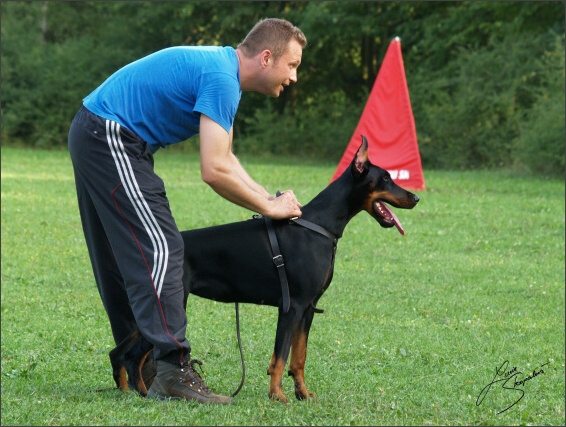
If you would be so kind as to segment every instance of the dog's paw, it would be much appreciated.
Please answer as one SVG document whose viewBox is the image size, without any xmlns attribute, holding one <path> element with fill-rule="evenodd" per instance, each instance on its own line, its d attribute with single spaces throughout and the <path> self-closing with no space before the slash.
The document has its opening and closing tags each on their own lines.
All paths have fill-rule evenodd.
<svg viewBox="0 0 566 427">
<path fill-rule="evenodd" d="M 268 395 L 271 400 L 283 403 L 285 404 L 288 403 L 288 400 L 283 393 L 279 390 L 275 391 L 270 391 Z"/>
<path fill-rule="evenodd" d="M 305 389 L 305 391 L 297 390 L 295 390 L 295 397 L 298 398 L 296 399 L 301 401 L 306 400 L 316 399 L 316 394 Z"/>
<path fill-rule="evenodd" d="M 295 391 L 295 396 L 299 401 L 306 400 L 315 399 L 316 395 L 312 392 L 308 391 L 303 381 L 302 381 L 295 379 L 294 383 Z"/>
</svg>

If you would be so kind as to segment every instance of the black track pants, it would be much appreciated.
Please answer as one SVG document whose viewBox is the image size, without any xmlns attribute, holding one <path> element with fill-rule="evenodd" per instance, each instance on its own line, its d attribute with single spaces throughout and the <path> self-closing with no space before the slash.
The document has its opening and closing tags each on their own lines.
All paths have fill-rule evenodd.
<svg viewBox="0 0 566 427">
<path fill-rule="evenodd" d="M 97 286 L 111 325 L 114 341 L 118 344 L 128 337 L 137 326 L 145 338 L 154 345 L 155 358 L 174 363 L 182 363 L 190 358 L 190 346 L 185 334 L 187 322 L 183 300 L 183 242 L 170 210 L 163 182 L 153 171 L 153 156 L 146 143 L 134 133 L 115 122 L 101 118 L 82 107 L 76 115 L 70 127 L 68 143 L 74 169 L 79 209 L 84 233 Z"/>
</svg>

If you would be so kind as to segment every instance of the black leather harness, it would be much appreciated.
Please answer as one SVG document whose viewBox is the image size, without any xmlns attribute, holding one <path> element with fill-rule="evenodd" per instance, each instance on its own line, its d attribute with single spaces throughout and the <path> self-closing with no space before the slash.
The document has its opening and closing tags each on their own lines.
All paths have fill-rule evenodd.
<svg viewBox="0 0 566 427">
<path fill-rule="evenodd" d="M 290 306 L 290 299 L 288 282 L 284 265 L 284 259 L 279 247 L 277 238 L 272 221 L 269 217 L 264 217 L 265 220 L 273 256 L 273 261 L 277 269 L 280 281 L 282 294 L 282 309 L 284 313 L 288 313 Z M 289 224 L 296 224 L 316 232 L 332 240 L 335 252 L 338 239 L 325 229 L 323 227 L 301 218 L 289 219 Z M 322 311 L 313 306 L 316 312 L 322 313 Z"/>
</svg>

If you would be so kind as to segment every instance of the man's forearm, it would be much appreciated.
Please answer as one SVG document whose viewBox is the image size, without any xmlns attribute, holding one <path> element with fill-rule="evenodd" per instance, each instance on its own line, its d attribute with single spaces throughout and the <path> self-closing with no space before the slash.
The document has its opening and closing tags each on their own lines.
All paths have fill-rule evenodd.
<svg viewBox="0 0 566 427">
<path fill-rule="evenodd" d="M 260 194 L 269 200 L 272 196 L 265 188 L 252 179 L 242 166 L 236 156 L 232 154 L 233 165 L 234 169 L 242 181 L 252 190 Z"/>
</svg>

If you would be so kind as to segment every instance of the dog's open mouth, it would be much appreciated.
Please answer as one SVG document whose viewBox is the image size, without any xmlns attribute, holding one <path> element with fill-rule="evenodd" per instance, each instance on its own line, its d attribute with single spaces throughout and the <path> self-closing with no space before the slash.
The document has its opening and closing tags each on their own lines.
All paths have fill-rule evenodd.
<svg viewBox="0 0 566 427">
<path fill-rule="evenodd" d="M 376 200 L 374 203 L 374 209 L 376 214 L 378 215 L 387 223 L 395 226 L 402 235 L 405 235 L 405 232 L 398 218 L 395 214 L 384 202 L 380 200 Z"/>
</svg>

